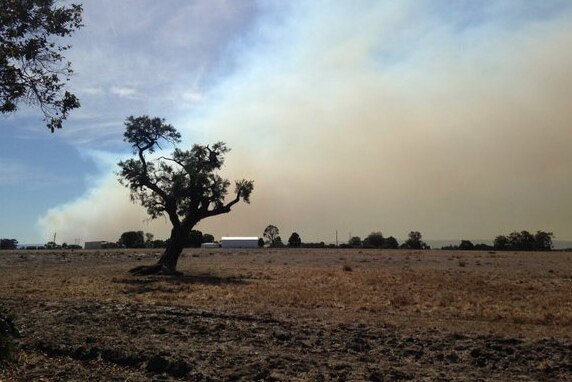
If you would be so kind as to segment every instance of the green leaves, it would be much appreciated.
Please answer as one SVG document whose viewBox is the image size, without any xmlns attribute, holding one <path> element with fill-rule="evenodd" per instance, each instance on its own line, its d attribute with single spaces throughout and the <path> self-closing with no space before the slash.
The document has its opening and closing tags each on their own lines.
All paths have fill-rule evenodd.
<svg viewBox="0 0 572 382">
<path fill-rule="evenodd" d="M 58 6 L 56 0 L 3 0 L 0 4 L 0 113 L 16 112 L 20 102 L 38 106 L 44 115 L 44 120 L 51 131 L 61 128 L 70 111 L 81 106 L 76 96 L 64 90 L 64 85 L 72 74 L 71 64 L 65 60 L 61 53 L 70 47 L 66 45 L 61 45 L 53 41 L 70 35 L 82 26 L 81 21 L 82 9 L 81 5 L 72 4 L 65 6 Z"/>
<path fill-rule="evenodd" d="M 154 152 L 162 140 L 175 144 L 180 142 L 180 134 L 174 127 L 166 123 L 164 119 L 145 116 L 137 117 L 129 116 L 125 123 L 124 141 L 130 143 L 137 158 L 119 162 L 119 181 L 131 190 L 131 198 L 145 207 L 152 219 L 167 213 L 173 225 L 181 224 L 191 226 L 204 218 L 230 212 L 231 207 L 241 200 L 249 204 L 254 185 L 253 181 L 243 180 L 235 182 L 235 198 L 225 204 L 225 200 L 231 183 L 217 173 L 224 164 L 225 156 L 230 150 L 224 142 L 217 142 L 211 145 L 193 145 L 189 151 L 175 148 L 170 157 L 159 157 L 151 160 L 147 155 Z"/>
<path fill-rule="evenodd" d="M 250 202 L 250 196 L 253 190 L 254 186 L 254 182 L 255 181 L 242 179 L 243 180 L 237 181 L 235 183 L 235 193 L 241 197 L 245 202 L 249 204 Z"/>
<path fill-rule="evenodd" d="M 180 142 L 180 135 L 174 127 L 165 123 L 165 120 L 160 118 L 151 118 L 147 116 L 136 117 L 130 116 L 125 123 L 126 129 L 124 135 L 124 140 L 132 145 L 135 153 L 147 151 L 152 154 L 156 147 L 160 147 L 159 143 L 163 140 L 173 144 Z"/>
</svg>

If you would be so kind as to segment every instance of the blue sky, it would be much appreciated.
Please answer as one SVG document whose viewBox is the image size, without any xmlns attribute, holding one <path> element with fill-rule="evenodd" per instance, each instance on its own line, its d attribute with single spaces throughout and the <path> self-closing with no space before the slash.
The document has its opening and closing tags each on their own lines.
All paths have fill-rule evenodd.
<svg viewBox="0 0 572 382">
<path fill-rule="evenodd" d="M 61 130 L 51 135 L 35 110 L 23 108 L 16 114 L 0 118 L 4 138 L 0 143 L 0 235 L 24 242 L 46 242 L 56 231 L 61 241 L 116 240 L 123 231 L 138 229 L 166 238 L 169 227 L 164 220 L 148 221 L 143 210 L 129 202 L 127 192 L 115 181 L 116 162 L 130 154 L 121 137 L 125 117 L 144 114 L 163 117 L 182 131 L 185 145 L 225 140 L 232 149 L 223 173 L 231 179 L 247 177 L 256 180 L 251 206 L 240 205 L 230 214 L 200 223 L 199 229 L 221 235 L 260 235 L 267 224 L 276 224 L 285 238 L 297 230 L 305 241 L 332 241 L 335 232 L 364 236 L 373 230 L 403 238 L 411 230 L 420 230 L 427 239 L 492 239 L 494 235 L 524 229 L 553 231 L 559 239 L 571 239 L 572 154 L 567 146 L 571 140 L 572 52 L 572 4 L 566 1 L 398 1 L 345 2 L 341 1 L 131 1 L 84 1 L 84 28 L 71 39 L 72 48 L 67 55 L 76 73 L 69 85 L 83 103 Z"/>
</svg>

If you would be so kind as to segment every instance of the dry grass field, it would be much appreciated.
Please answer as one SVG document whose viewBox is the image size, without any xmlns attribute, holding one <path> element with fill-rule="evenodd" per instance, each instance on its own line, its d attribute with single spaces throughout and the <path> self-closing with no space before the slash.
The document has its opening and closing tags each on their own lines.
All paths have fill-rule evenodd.
<svg viewBox="0 0 572 382">
<path fill-rule="evenodd" d="M 35 251 L 4 251 L 0 253 L 0 302 L 14 314 L 21 333 L 16 362 L 2 371 L 0 380 L 170 380 L 351 380 L 389 381 L 394 380 L 527 380 L 572 380 L 572 252 L 539 253 L 315 249 L 289 249 L 227 250 L 199 249 L 185 251 L 179 263 L 180 277 L 133 277 L 127 272 L 131 267 L 155 261 L 160 252 L 149 250 Z"/>
</svg>

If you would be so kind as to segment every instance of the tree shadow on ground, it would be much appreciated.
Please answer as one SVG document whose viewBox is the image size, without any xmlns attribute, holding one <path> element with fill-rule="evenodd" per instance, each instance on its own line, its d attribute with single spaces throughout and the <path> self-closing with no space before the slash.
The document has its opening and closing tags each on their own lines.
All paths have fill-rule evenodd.
<svg viewBox="0 0 572 382">
<path fill-rule="evenodd" d="M 112 281 L 117 284 L 122 284 L 126 287 L 122 293 L 129 294 L 158 293 L 173 293 L 185 291 L 189 285 L 242 285 L 248 283 L 244 278 L 235 276 L 220 276 L 206 273 L 204 274 L 184 275 L 170 276 L 150 276 L 116 279 Z"/>
<path fill-rule="evenodd" d="M 242 276 L 221 276 L 208 273 L 203 273 L 199 274 L 186 274 L 174 276 L 149 276 L 126 278 L 118 279 L 114 279 L 113 282 L 120 284 L 138 286 L 150 285 L 159 283 L 163 284 L 172 285 L 195 284 L 218 285 L 237 285 L 246 284 L 249 282 Z"/>
<path fill-rule="evenodd" d="M 246 284 L 247 280 L 241 275 L 237 276 L 221 276 L 208 273 L 203 273 L 199 274 L 184 274 L 179 276 L 171 277 L 166 277 L 162 279 L 169 284 L 177 285 L 182 284 L 196 284 L 219 285 L 224 285 L 231 284 L 235 285 Z M 162 277 L 157 277 L 160 279 Z"/>
</svg>

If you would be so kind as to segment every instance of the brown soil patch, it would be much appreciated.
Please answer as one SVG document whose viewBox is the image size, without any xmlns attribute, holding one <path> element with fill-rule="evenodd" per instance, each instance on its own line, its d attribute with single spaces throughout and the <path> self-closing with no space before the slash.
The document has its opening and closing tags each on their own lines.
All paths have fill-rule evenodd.
<svg viewBox="0 0 572 382">
<path fill-rule="evenodd" d="M 178 265 L 184 277 L 133 277 L 126 271 L 137 265 L 152 263 L 160 253 L 152 250 L 34 251 L 0 251 L 0 300 L 16 317 L 16 323 L 22 333 L 15 362 L 0 373 L 0 380 L 128 380 L 171 379 L 215 381 L 220 380 L 367 380 L 378 381 L 405 380 L 572 380 L 572 253 L 542 253 L 301 249 L 219 250 L 187 250 Z"/>
</svg>

